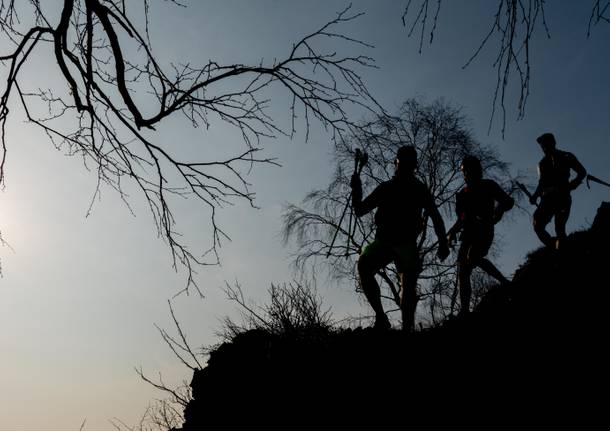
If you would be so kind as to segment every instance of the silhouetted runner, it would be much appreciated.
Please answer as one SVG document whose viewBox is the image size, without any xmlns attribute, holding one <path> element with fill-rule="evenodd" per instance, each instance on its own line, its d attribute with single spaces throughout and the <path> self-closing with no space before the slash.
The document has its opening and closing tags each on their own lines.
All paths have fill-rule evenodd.
<svg viewBox="0 0 610 431">
<path fill-rule="evenodd" d="M 359 175 L 353 174 L 351 184 L 354 213 L 359 217 L 377 208 L 375 216 L 376 232 L 374 241 L 363 249 L 358 262 L 358 270 L 363 291 L 376 315 L 375 328 L 390 329 L 390 323 L 383 309 L 380 296 L 380 289 L 375 277 L 376 273 L 390 263 L 394 262 L 400 277 L 401 291 L 401 306 L 403 330 L 411 331 L 414 326 L 414 318 L 417 302 L 416 286 L 421 267 L 416 241 L 422 225 L 422 213 L 424 209 L 431 218 L 439 241 L 438 256 L 443 261 L 449 254 L 444 223 L 427 187 L 414 176 L 417 163 L 417 154 L 414 146 L 403 146 L 397 152 L 395 163 L 395 174 L 393 178 L 381 184 L 366 198 L 362 201 L 362 187 Z"/>
<path fill-rule="evenodd" d="M 461 165 L 461 170 L 467 185 L 459 191 L 456 197 L 456 206 L 457 220 L 449 231 L 448 242 L 453 243 L 458 232 L 462 232 L 460 236 L 461 244 L 458 253 L 457 261 L 458 267 L 458 281 L 461 304 L 459 314 L 464 315 L 469 313 L 471 294 L 471 287 L 470 278 L 474 268 L 479 267 L 504 285 L 509 282 L 495 266 L 486 257 L 494 238 L 494 226 L 502 217 L 504 213 L 513 207 L 514 201 L 495 181 L 483 178 L 482 166 L 478 158 L 474 156 L 466 156 Z"/>
<path fill-rule="evenodd" d="M 570 214 L 572 200 L 570 192 L 578 187 L 586 176 L 586 170 L 573 154 L 556 149 L 556 142 L 552 133 L 545 133 L 536 139 L 545 155 L 538 164 L 539 182 L 538 187 L 530 199 L 531 204 L 536 205 L 538 197 L 542 198 L 533 216 L 534 230 L 541 241 L 548 247 L 559 248 L 561 242 L 566 236 L 566 224 Z M 554 216 L 556 237 L 552 237 L 546 230 L 547 225 Z M 576 177 L 570 181 L 571 170 L 576 171 Z"/>
</svg>

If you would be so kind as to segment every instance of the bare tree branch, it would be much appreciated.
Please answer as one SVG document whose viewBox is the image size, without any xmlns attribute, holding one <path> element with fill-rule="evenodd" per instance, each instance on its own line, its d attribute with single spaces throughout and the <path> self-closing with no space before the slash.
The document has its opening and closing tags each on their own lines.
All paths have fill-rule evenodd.
<svg viewBox="0 0 610 431">
<path fill-rule="evenodd" d="M 156 399 L 145 411 L 137 425 L 131 426 L 117 418 L 111 420 L 111 424 L 119 431 L 165 431 L 179 427 L 184 421 L 184 409 L 192 399 L 192 390 L 189 383 L 185 381 L 176 386 L 171 386 L 163 380 L 160 372 L 156 380 L 150 379 L 143 371 L 141 366 L 135 370 L 142 380 L 166 395 L 165 398 Z M 178 336 L 173 338 L 165 329 L 155 325 L 163 340 L 178 359 L 185 367 L 193 371 L 200 370 L 203 366 L 198 356 L 191 347 L 183 330 L 175 314 L 172 304 L 168 301 L 170 313 Z"/>
<path fill-rule="evenodd" d="M 493 65 L 496 71 L 496 84 L 493 95 L 492 110 L 489 121 L 488 131 L 491 131 L 497 108 L 501 109 L 502 115 L 502 135 L 504 136 L 506 125 L 506 98 L 511 76 L 516 75 L 519 85 L 519 98 L 517 103 L 518 119 L 522 119 L 525 114 L 525 109 L 530 90 L 531 63 L 530 58 L 530 45 L 539 22 L 547 37 L 551 38 L 545 16 L 545 0 L 498 0 L 495 14 L 490 29 L 482 39 L 481 43 L 474 53 L 462 67 L 467 68 L 493 40 L 498 40 L 497 54 Z M 430 19 L 427 12 L 430 0 L 420 0 L 419 11 L 413 20 L 408 36 L 412 35 L 414 29 L 418 24 L 423 29 L 420 38 L 419 52 L 421 53 L 424 31 Z M 433 18 L 430 40 L 431 44 L 436 29 L 438 17 L 442 0 L 437 0 L 436 12 Z M 402 19 L 405 26 L 412 0 L 409 0 Z"/>
<path fill-rule="evenodd" d="M 587 38 L 589 38 L 591 33 L 592 27 L 593 25 L 597 25 L 601 22 L 610 23 L 610 0 L 608 0 L 604 3 L 600 0 L 595 0 L 593 4 L 589 21 L 587 29 Z"/>
<path fill-rule="evenodd" d="M 30 0 L 17 7 L 14 1 L 0 0 L 0 34 L 6 41 L 0 60 L 8 69 L 6 84 L 0 88 L 0 118 L 2 149 L 0 153 L 0 185 L 4 179 L 7 145 L 5 127 L 11 105 L 16 101 L 22 105 L 28 121 L 42 129 L 56 146 L 81 157 L 86 166 L 96 172 L 98 181 L 92 202 L 99 198 L 101 184 L 109 185 L 128 203 L 126 184 L 134 184 L 145 197 L 159 233 L 171 249 L 174 267 L 181 265 L 187 269 L 188 279 L 186 290 L 196 284 L 193 277 L 196 266 L 219 263 L 218 248 L 229 237 L 218 223 L 217 210 L 242 199 L 254 206 L 255 195 L 245 177 L 254 165 L 277 164 L 272 157 L 260 156 L 262 140 L 280 136 L 293 137 L 297 129 L 296 119 L 300 117 L 307 138 L 313 121 L 319 123 L 337 140 L 358 126 L 347 111 L 355 107 L 370 111 L 381 109 L 368 91 L 360 74 L 363 69 L 374 66 L 373 60 L 365 55 L 343 56 L 322 47 L 329 38 L 349 46 L 368 47 L 365 43 L 343 34 L 340 27 L 360 17 L 348 7 L 327 23 L 294 43 L 286 55 L 270 63 L 222 65 L 212 60 L 198 67 L 187 63 L 165 69 L 151 46 L 149 15 L 150 1 L 145 0 L 135 19 L 121 0 L 63 0 L 58 22 L 53 25 L 53 6 Z M 172 144 L 156 141 L 154 132 L 167 118 L 181 114 L 194 128 L 220 122 L 232 125 L 242 136 L 244 147 L 240 153 L 222 160 L 184 160 Z M 194 198 L 209 212 L 211 230 L 210 247 L 206 253 L 193 253 L 177 232 L 173 210 L 175 197 Z M 26 88 L 22 67 L 46 52 L 51 53 L 63 82 L 54 89 Z M 290 127 L 285 127 L 269 115 L 270 91 L 275 86 L 289 96 Z M 20 19 L 18 13 L 25 13 L 28 20 Z"/>
</svg>

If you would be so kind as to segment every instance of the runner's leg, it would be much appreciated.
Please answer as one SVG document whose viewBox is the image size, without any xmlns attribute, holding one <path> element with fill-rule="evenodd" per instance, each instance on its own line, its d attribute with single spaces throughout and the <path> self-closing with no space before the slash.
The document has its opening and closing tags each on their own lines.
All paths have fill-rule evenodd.
<svg viewBox="0 0 610 431">
<path fill-rule="evenodd" d="M 552 236 L 546 231 L 546 227 L 553 216 L 553 207 L 552 203 L 548 197 L 546 198 L 542 197 L 540 203 L 533 216 L 533 226 L 535 232 L 543 244 L 549 247 L 555 247 L 555 242 Z"/>
<path fill-rule="evenodd" d="M 391 253 L 387 250 L 378 242 L 374 241 L 364 249 L 358 261 L 358 270 L 361 286 L 366 297 L 376 316 L 376 325 L 389 323 L 382 306 L 380 290 L 379 286 L 375 278 L 375 274 L 382 268 L 386 266 L 391 260 Z"/>
</svg>

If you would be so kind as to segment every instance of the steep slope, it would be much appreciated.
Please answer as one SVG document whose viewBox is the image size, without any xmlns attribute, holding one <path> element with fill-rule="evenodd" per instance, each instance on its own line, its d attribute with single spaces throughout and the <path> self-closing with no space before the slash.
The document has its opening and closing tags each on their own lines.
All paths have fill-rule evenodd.
<svg viewBox="0 0 610 431">
<path fill-rule="evenodd" d="M 210 429 L 219 419 L 227 429 L 240 426 L 271 428 L 321 424 L 322 419 L 354 424 L 362 420 L 387 416 L 421 416 L 423 411 L 446 415 L 450 410 L 462 415 L 488 408 L 496 412 L 499 423 L 532 414 L 539 418 L 558 417 L 574 411 L 594 413 L 602 399 L 594 395 L 596 390 L 607 390 L 608 378 L 605 340 L 608 327 L 607 311 L 610 283 L 610 203 L 604 203 L 599 209 L 591 229 L 571 234 L 562 250 L 539 249 L 531 253 L 516 273 L 510 287 L 491 291 L 467 320 L 453 320 L 433 329 L 409 335 L 394 331 L 378 332 L 371 329 L 341 330 L 313 330 L 291 335 L 271 335 L 263 331 L 248 331 L 211 353 L 207 367 L 195 373 L 192 384 L 194 398 L 185 411 L 184 431 Z M 588 414 L 579 418 L 581 426 L 590 418 Z M 426 416 L 434 423 L 435 416 Z"/>
</svg>

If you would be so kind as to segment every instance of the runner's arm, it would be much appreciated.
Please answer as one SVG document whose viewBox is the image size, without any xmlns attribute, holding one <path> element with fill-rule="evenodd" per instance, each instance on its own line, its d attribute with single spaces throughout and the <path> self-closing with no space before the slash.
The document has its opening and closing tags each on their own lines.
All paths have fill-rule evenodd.
<svg viewBox="0 0 610 431">
<path fill-rule="evenodd" d="M 453 225 L 449 230 L 447 236 L 448 241 L 450 245 L 455 241 L 457 233 L 461 231 L 463 227 L 465 216 L 462 206 L 462 201 L 460 192 L 456 197 L 456 217 L 457 215 L 456 221 Z"/>
<path fill-rule="evenodd" d="M 514 205 L 514 199 L 509 195 L 494 181 L 494 198 L 498 203 L 495 209 L 494 214 L 494 223 L 496 223 L 502 218 L 503 214 L 511 209 Z"/>
<path fill-rule="evenodd" d="M 357 181 L 352 178 L 352 202 L 354 213 L 357 217 L 361 217 L 377 207 L 381 192 L 380 189 L 382 185 L 378 186 L 372 193 L 363 200 L 362 199 L 362 188 L 361 183 L 359 177 L 357 177 Z"/>
<path fill-rule="evenodd" d="M 427 213 L 431 218 L 438 241 L 439 246 L 438 251 L 438 255 L 441 260 L 443 260 L 449 255 L 449 249 L 447 239 L 447 234 L 444 222 L 431 194 L 427 192 L 425 197 L 424 208 Z"/>
<path fill-rule="evenodd" d="M 582 183 L 585 178 L 587 174 L 586 170 L 584 167 L 573 154 L 570 154 L 570 168 L 575 171 L 577 175 L 574 179 L 570 181 L 569 186 L 570 190 L 574 190 Z"/>
<path fill-rule="evenodd" d="M 535 191 L 534 192 L 531 196 L 530 198 L 530 202 L 532 205 L 536 205 L 537 201 L 537 200 L 542 194 L 541 178 L 542 179 L 541 167 L 539 163 L 538 167 L 538 171 L 539 181 Z"/>
</svg>

